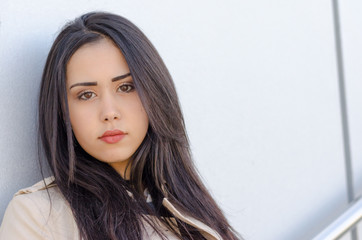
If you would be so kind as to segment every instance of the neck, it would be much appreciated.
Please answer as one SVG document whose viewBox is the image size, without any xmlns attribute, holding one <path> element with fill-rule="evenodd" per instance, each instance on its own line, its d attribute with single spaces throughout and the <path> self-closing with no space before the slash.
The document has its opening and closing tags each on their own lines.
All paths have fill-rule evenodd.
<svg viewBox="0 0 362 240">
<path fill-rule="evenodd" d="M 119 161 L 121 162 L 117 162 L 109 163 L 109 165 L 117 171 L 125 180 L 129 180 L 130 178 L 130 168 L 129 161 Z M 128 164 L 128 168 L 127 166 Z"/>
</svg>

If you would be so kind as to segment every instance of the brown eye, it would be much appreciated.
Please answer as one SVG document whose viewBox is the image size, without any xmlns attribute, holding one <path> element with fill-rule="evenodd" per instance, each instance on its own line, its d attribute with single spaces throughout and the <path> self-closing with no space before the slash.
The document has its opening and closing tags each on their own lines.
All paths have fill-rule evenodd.
<svg viewBox="0 0 362 240">
<path fill-rule="evenodd" d="M 92 92 L 85 92 L 81 94 L 78 98 L 82 100 L 88 100 L 94 97 L 96 95 Z"/>
<path fill-rule="evenodd" d="M 123 92 L 127 93 L 132 91 L 133 89 L 134 91 L 134 87 L 133 85 L 129 83 L 124 83 L 126 84 L 121 84 L 123 85 L 119 86 L 119 90 L 122 92 Z"/>
</svg>

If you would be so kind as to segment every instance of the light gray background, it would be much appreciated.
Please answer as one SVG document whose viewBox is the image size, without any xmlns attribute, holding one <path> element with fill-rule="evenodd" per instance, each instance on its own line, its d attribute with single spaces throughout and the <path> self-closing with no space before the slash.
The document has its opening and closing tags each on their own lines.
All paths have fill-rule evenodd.
<svg viewBox="0 0 362 240">
<path fill-rule="evenodd" d="M 37 162 L 36 133 L 36 113 L 37 97 L 42 69 L 51 44 L 59 30 L 66 22 L 88 11 L 97 10 L 106 10 L 125 16 L 141 28 L 159 50 L 175 81 L 183 109 L 196 163 L 202 176 L 213 195 L 225 212 L 233 227 L 247 239 L 256 240 L 310 239 L 345 209 L 348 203 L 343 137 L 332 4 L 331 0 L 312 0 L 198 1 L 132 1 L 128 0 L 110 1 L 88 0 L 72 1 L 68 0 L 46 1 L 1 0 L 0 5 L 0 183 L 0 220 L 13 194 L 20 188 L 31 185 L 40 179 Z M 362 67 L 362 29 L 362 3 L 356 0 L 343 0 L 339 5 L 351 148 L 355 193 L 362 194 Z"/>
</svg>

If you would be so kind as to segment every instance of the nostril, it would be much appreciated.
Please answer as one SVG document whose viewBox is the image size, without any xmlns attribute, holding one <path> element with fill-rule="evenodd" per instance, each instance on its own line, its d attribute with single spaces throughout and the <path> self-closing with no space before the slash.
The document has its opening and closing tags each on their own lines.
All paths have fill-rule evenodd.
<svg viewBox="0 0 362 240">
<path fill-rule="evenodd" d="M 111 112 L 107 114 L 104 114 L 102 117 L 102 121 L 106 121 L 108 122 L 116 120 L 119 120 L 120 118 L 120 114 L 115 112 Z"/>
</svg>

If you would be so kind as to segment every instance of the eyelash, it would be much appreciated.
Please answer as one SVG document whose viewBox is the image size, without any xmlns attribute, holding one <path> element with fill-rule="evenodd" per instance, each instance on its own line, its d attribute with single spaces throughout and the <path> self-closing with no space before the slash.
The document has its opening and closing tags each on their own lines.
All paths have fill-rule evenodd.
<svg viewBox="0 0 362 240">
<path fill-rule="evenodd" d="M 92 96 L 96 94 L 95 93 L 91 91 L 84 91 L 79 94 L 77 98 L 80 100 L 86 101 L 92 98 L 94 97 Z M 133 91 L 135 88 L 133 84 L 134 83 L 124 83 L 122 84 L 121 85 L 117 87 L 117 91 L 122 87 L 128 87 L 128 89 L 124 91 L 119 91 L 125 93 L 129 93 Z M 91 94 L 93 95 L 89 98 L 85 98 L 83 97 L 87 94 Z"/>
</svg>

